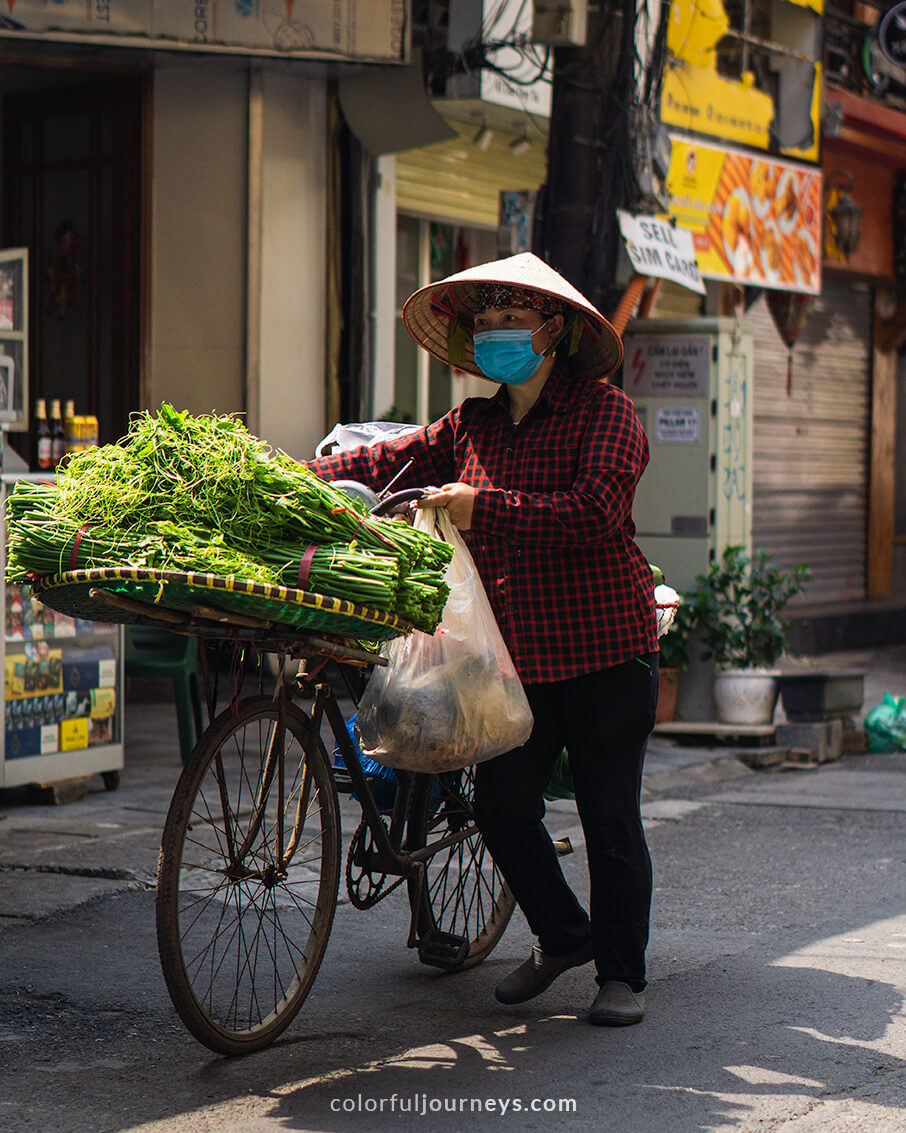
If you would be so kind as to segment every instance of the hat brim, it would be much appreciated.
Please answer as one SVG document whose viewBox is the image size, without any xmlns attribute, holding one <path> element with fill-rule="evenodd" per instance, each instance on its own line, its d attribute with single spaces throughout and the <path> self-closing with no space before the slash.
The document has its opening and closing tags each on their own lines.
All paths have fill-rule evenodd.
<svg viewBox="0 0 906 1133">
<path fill-rule="evenodd" d="M 404 304 L 402 318 L 408 332 L 415 341 L 440 361 L 450 365 L 448 335 L 451 318 L 458 318 L 467 327 L 476 311 L 476 297 L 480 286 L 489 283 L 511 284 L 549 295 L 579 311 L 584 317 L 584 325 L 577 350 L 569 359 L 570 370 L 578 377 L 588 380 L 603 380 L 616 371 L 622 363 L 623 347 L 620 335 L 604 316 L 561 276 L 536 256 L 527 253 L 465 270 L 418 290 Z M 475 365 L 471 337 L 465 334 L 465 358 L 454 363 L 457 368 L 483 378 L 488 377 Z"/>
</svg>

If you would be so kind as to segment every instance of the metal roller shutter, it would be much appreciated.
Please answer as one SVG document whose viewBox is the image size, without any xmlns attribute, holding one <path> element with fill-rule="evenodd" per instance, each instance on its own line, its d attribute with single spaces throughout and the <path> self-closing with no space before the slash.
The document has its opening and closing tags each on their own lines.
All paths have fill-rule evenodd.
<svg viewBox="0 0 906 1133">
<path fill-rule="evenodd" d="M 818 603 L 865 598 L 865 578 L 870 386 L 871 293 L 837 281 L 824 281 L 823 290 L 793 350 L 792 388 L 787 390 L 788 352 L 775 327 L 762 295 L 746 314 L 754 333 L 754 509 L 752 523 L 753 546 L 771 553 L 778 565 L 787 569 L 797 563 L 809 563 L 812 577 L 800 602 Z"/>
<path fill-rule="evenodd" d="M 531 149 L 516 158 L 510 149 L 510 142 L 519 136 L 496 128 L 487 150 L 481 150 L 471 143 L 478 123 L 449 120 L 448 124 L 457 131 L 459 137 L 427 147 L 398 154 L 396 161 L 397 210 L 449 223 L 456 222 L 464 225 L 497 227 L 500 190 L 537 190 L 543 182 L 546 174 L 546 138 L 536 131 L 531 138 Z"/>
</svg>

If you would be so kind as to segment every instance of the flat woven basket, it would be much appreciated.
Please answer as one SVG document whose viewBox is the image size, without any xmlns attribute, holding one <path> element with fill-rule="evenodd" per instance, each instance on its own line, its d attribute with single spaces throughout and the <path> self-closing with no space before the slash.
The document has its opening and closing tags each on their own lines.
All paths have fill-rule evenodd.
<svg viewBox="0 0 906 1133">
<path fill-rule="evenodd" d="M 384 641 L 409 632 L 412 625 L 392 613 L 362 606 L 331 596 L 270 584 L 200 572 L 177 572 L 123 566 L 77 570 L 37 579 L 32 586 L 41 601 L 55 610 L 73 617 L 97 621 L 130 623 L 140 621 L 140 616 L 92 595 L 91 590 L 104 589 L 145 604 L 190 613 L 199 606 L 222 612 L 228 618 L 231 613 L 270 622 L 274 629 L 304 630 L 372 641 Z"/>
</svg>

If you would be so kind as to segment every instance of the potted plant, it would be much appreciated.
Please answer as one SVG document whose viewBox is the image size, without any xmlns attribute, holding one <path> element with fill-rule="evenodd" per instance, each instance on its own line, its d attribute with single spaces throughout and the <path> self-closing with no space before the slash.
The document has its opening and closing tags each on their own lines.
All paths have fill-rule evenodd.
<svg viewBox="0 0 906 1133">
<path fill-rule="evenodd" d="M 806 565 L 797 565 L 790 572 L 778 569 L 768 554 L 760 550 L 751 558 L 740 545 L 726 548 L 720 563 L 712 563 L 707 574 L 697 576 L 697 587 L 690 598 L 697 631 L 704 648 L 704 659 L 713 658 L 715 666 L 714 696 L 717 719 L 721 723 L 754 724 L 771 723 L 777 702 L 779 672 L 775 667 L 784 651 L 789 620 L 785 609 L 792 598 L 802 592 L 810 571 Z"/>
</svg>

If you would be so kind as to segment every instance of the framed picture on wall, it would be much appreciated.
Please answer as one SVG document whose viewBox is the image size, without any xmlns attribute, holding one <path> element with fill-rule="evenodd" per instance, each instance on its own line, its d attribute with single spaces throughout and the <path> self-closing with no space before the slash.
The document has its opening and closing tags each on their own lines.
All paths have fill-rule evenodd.
<svg viewBox="0 0 906 1133">
<path fill-rule="evenodd" d="M 24 265 L 22 259 L 18 258 L 6 262 L 0 261 L 0 331 L 22 331 L 24 327 L 24 316 L 25 310 L 23 285 Z"/>
<path fill-rule="evenodd" d="M 25 345 L 23 341 L 0 336 L 0 421 L 18 421 L 24 401 L 22 386 L 25 368 Z"/>
<path fill-rule="evenodd" d="M 0 420 L 15 427 L 27 427 L 28 385 L 28 250 L 24 248 L 0 250 Z"/>
</svg>

